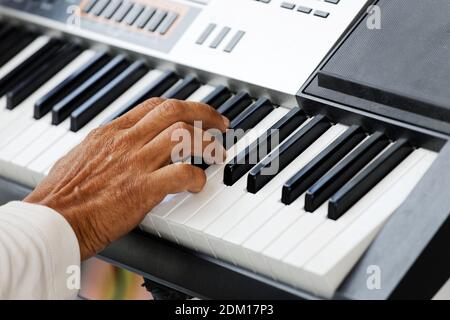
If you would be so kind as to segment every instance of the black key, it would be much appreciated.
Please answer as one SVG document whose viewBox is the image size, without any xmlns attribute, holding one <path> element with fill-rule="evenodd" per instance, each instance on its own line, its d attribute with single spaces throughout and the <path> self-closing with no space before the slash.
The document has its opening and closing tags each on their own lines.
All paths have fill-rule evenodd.
<svg viewBox="0 0 450 320">
<path fill-rule="evenodd" d="M 238 115 L 246 109 L 253 101 L 249 94 L 246 92 L 239 92 L 234 96 L 230 99 L 221 105 L 217 110 L 220 113 L 226 117 L 231 121 Z"/>
<path fill-rule="evenodd" d="M 178 82 L 179 78 L 173 71 L 165 71 L 157 80 L 151 83 L 134 98 L 123 107 L 116 112 L 104 122 L 104 124 L 108 123 L 120 117 L 125 114 L 132 109 L 143 102 L 151 98 L 159 97 L 163 94 L 169 89 L 176 83 Z"/>
<path fill-rule="evenodd" d="M 273 150 L 272 140 L 278 135 L 278 143 L 283 142 L 286 138 L 306 121 L 307 116 L 299 107 L 294 108 L 274 125 L 262 136 L 241 152 L 231 161 L 225 166 L 224 173 L 224 184 L 230 186 L 231 186 L 247 173 L 251 168 L 262 160 L 262 158 Z"/>
<path fill-rule="evenodd" d="M 321 177 L 336 164 L 355 147 L 367 136 L 359 126 L 352 126 L 347 130 L 310 162 L 286 182 L 282 190 L 282 202 L 288 205 L 292 203 Z"/>
<path fill-rule="evenodd" d="M 353 179 L 346 184 L 336 193 L 332 196 L 329 202 L 328 213 L 328 218 L 335 220 L 339 219 L 342 215 L 365 195 L 393 170 L 409 155 L 413 152 L 413 149 L 406 140 L 402 139 L 396 142 L 365 168 Z"/>
<path fill-rule="evenodd" d="M 64 121 L 75 110 L 95 94 L 119 75 L 124 70 L 130 65 L 125 56 L 119 55 L 113 59 L 79 87 L 55 105 L 52 109 L 52 124 L 57 125 Z"/>
<path fill-rule="evenodd" d="M 5 37 L 1 38 L 0 42 L 3 49 L 0 52 L 0 67 L 2 67 L 5 63 L 9 61 L 14 57 L 32 42 L 36 39 L 37 35 L 35 33 L 26 31 L 20 31 L 13 28 L 13 31 L 8 33 Z"/>
<path fill-rule="evenodd" d="M 309 212 L 313 212 L 327 200 L 331 196 L 353 177 L 382 151 L 389 143 L 387 138 L 382 132 L 376 132 L 363 142 L 339 163 L 315 183 L 307 192 L 305 198 L 305 211 Z"/>
<path fill-rule="evenodd" d="M 77 132 L 79 130 L 106 108 L 115 100 L 126 91 L 148 72 L 149 70 L 144 61 L 140 60 L 135 62 L 98 92 L 77 109 L 71 114 L 71 131 Z"/>
<path fill-rule="evenodd" d="M 201 102 L 209 105 L 217 109 L 231 97 L 232 95 L 229 89 L 222 85 L 220 85 L 214 89 L 211 93 L 204 98 Z"/>
<path fill-rule="evenodd" d="M 193 76 L 187 76 L 186 78 L 181 81 L 181 82 L 170 89 L 162 95 L 162 98 L 171 99 L 185 100 L 186 99 L 194 93 L 201 85 L 197 78 Z"/>
<path fill-rule="evenodd" d="M 263 97 L 259 99 L 252 105 L 245 110 L 234 119 L 230 122 L 230 129 L 241 129 L 245 131 L 250 129 L 257 125 L 260 122 L 274 110 L 274 106 L 269 99 Z"/>
<path fill-rule="evenodd" d="M 27 98 L 34 92 L 49 80 L 74 59 L 83 51 L 78 45 L 72 44 L 66 44 L 48 60 L 43 62 L 41 66 L 11 90 L 6 94 L 7 102 L 7 109 L 12 110 Z"/>
<path fill-rule="evenodd" d="M 20 83 L 26 79 L 31 75 L 38 69 L 47 61 L 53 57 L 54 55 L 63 45 L 62 41 L 53 39 L 51 40 L 45 45 L 26 60 L 22 63 L 0 80 L 0 97 L 5 94 Z"/>
<path fill-rule="evenodd" d="M 261 189 L 296 158 L 302 153 L 322 135 L 326 131 L 331 127 L 331 123 L 323 116 L 319 115 L 314 118 L 298 131 L 295 133 L 277 149 L 270 154 L 265 158 L 255 167 L 249 172 L 247 183 L 247 191 L 251 193 L 256 193 Z"/>
<path fill-rule="evenodd" d="M 104 52 L 98 53 L 80 69 L 75 72 L 44 96 L 37 101 L 34 108 L 34 118 L 39 119 L 46 115 L 57 103 L 74 91 L 108 63 L 111 61 L 111 57 Z"/>
</svg>

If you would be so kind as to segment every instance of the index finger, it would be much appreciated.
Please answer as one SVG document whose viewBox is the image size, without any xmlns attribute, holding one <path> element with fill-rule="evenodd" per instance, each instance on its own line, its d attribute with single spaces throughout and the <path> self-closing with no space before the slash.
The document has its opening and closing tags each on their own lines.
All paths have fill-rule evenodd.
<svg viewBox="0 0 450 320">
<path fill-rule="evenodd" d="M 196 102 L 169 99 L 160 104 L 148 113 L 132 128 L 138 135 L 142 135 L 150 140 L 169 127 L 178 122 L 184 122 L 193 125 L 195 121 L 200 121 L 204 130 L 213 128 L 218 129 L 223 132 L 225 132 L 229 125 L 229 120 L 224 117 L 213 108 L 205 104 Z"/>
</svg>

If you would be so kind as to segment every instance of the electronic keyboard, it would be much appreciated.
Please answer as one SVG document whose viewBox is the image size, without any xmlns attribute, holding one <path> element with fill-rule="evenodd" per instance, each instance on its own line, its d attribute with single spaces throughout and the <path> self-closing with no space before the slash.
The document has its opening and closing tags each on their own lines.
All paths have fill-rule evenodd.
<svg viewBox="0 0 450 320">
<path fill-rule="evenodd" d="M 402 58 L 385 47 L 392 38 L 390 18 L 386 18 L 386 31 L 371 30 L 365 25 L 373 1 L 361 0 L 286 1 L 268 0 L 85 0 L 46 1 L 0 0 L 0 129 L 0 176 L 33 189 L 47 175 L 55 162 L 84 139 L 90 131 L 119 117 L 151 97 L 197 101 L 209 104 L 231 120 L 230 128 L 243 130 L 246 134 L 230 146 L 225 164 L 204 166 L 208 182 L 200 194 L 181 193 L 169 196 L 146 216 L 140 227 L 145 232 L 191 250 L 318 297 L 333 298 L 368 249 L 378 241 L 384 230 L 407 204 L 421 200 L 413 197 L 433 167 L 439 165 L 439 156 L 450 134 L 448 92 L 450 63 L 438 52 L 433 60 L 441 68 L 439 80 L 423 78 L 416 72 L 406 70 L 413 58 L 429 61 L 420 55 Z M 400 1 L 395 5 L 379 1 L 392 14 L 405 11 L 406 1 Z M 447 221 L 450 208 L 442 205 L 437 212 Z M 380 71 L 373 66 L 384 59 L 390 68 Z M 448 1 L 437 1 L 432 11 L 448 7 Z M 273 147 L 274 132 L 278 133 L 279 144 Z M 265 147 L 269 154 L 259 154 Z M 377 51 L 370 44 L 380 46 Z"/>
</svg>

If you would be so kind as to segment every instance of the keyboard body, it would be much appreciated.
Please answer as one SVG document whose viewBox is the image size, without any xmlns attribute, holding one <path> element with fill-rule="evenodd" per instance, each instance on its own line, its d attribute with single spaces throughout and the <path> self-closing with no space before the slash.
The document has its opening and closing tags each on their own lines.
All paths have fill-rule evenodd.
<svg viewBox="0 0 450 320">
<path fill-rule="evenodd" d="M 365 11 L 374 1 L 305 1 L 299 2 L 242 0 L 162 1 L 36 1 L 0 0 L 0 23 L 4 23 L 4 41 L 9 44 L 26 21 L 30 40 L 0 67 L 0 78 L 5 79 L 31 59 L 40 77 L 33 82 L 28 70 L 16 73 L 36 87 L 26 92 L 19 90 L 21 83 L 0 83 L 1 109 L 0 176 L 32 188 L 46 176 L 54 163 L 95 128 L 121 113 L 130 101 L 139 101 L 138 96 L 165 96 L 207 102 L 232 116 L 232 125 L 251 130 L 229 150 L 227 164 L 211 166 L 206 169 L 208 180 L 205 190 L 196 195 L 185 193 L 170 196 L 147 216 L 141 225 L 143 233 L 129 235 L 131 243 L 138 238 L 150 247 L 155 240 L 177 251 L 179 246 L 197 258 L 216 262 L 224 268 L 224 280 L 231 270 L 268 286 L 278 288 L 272 293 L 291 292 L 288 296 L 335 298 L 393 298 L 403 296 L 413 282 L 420 281 L 420 270 L 428 269 L 443 259 L 441 248 L 450 210 L 445 197 L 428 198 L 423 194 L 437 180 L 446 191 L 445 175 L 439 174 L 449 158 L 445 146 L 450 132 L 444 111 L 443 117 L 435 116 L 442 107 L 439 99 L 412 99 L 407 87 L 393 93 L 380 87 L 377 78 L 368 83 L 359 78 L 346 57 L 354 55 L 348 43 L 357 43 L 370 36 L 361 34 L 366 20 Z M 272 128 L 279 128 L 284 135 L 280 146 L 248 168 L 236 175 L 232 162 L 256 144 L 262 145 L 261 135 Z M 145 261 L 127 260 L 123 239 L 106 250 L 104 256 L 132 269 L 145 269 Z M 407 220 L 411 230 L 425 226 L 421 237 L 410 239 L 411 243 L 398 246 L 395 259 L 381 253 L 400 234 L 406 239 L 413 237 L 403 226 Z M 369 287 L 366 279 L 379 269 L 388 274 L 391 282 L 381 289 Z M 445 261 L 421 295 L 425 296 L 449 276 Z M 61 68 L 53 70 L 51 65 L 41 68 L 37 62 L 44 53 L 61 63 Z M 282 168 L 267 177 L 260 171 L 277 160 Z M 161 277 L 155 268 L 140 272 L 150 278 Z M 434 115 L 416 111 L 424 105 L 430 105 Z M 413 110 L 405 108 L 405 102 L 419 107 Z M 81 105 L 74 103 L 76 97 L 84 99 Z M 391 9 L 403 11 L 404 3 Z M 428 219 L 418 214 L 426 210 Z M 384 99 L 376 98 L 381 89 Z M 20 44 L 11 45 L 11 53 Z"/>
</svg>

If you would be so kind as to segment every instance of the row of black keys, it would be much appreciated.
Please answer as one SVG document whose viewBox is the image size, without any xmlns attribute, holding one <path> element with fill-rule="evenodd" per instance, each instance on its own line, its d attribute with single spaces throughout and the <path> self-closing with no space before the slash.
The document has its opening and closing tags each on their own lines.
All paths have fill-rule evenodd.
<svg viewBox="0 0 450 320">
<path fill-rule="evenodd" d="M 388 138 L 380 131 L 369 135 L 360 127 L 356 125 L 350 127 L 310 162 L 285 183 L 282 190 L 282 203 L 289 205 L 305 193 L 305 211 L 313 212 L 328 200 L 328 218 L 335 220 L 339 218 L 393 170 L 414 150 L 405 139 L 401 139 L 392 144 Z M 292 134 L 297 129 L 307 120 L 307 116 L 298 108 L 294 108 L 260 138 L 235 157 L 231 162 L 226 165 L 224 175 L 224 183 L 229 186 L 235 183 L 249 171 L 247 178 L 247 191 L 251 193 L 257 193 L 332 126 L 331 122 L 321 115 L 314 117 L 298 131 Z M 261 159 L 259 150 L 266 150 L 270 152 L 272 147 L 271 140 L 277 133 L 281 144 L 278 150 Z M 275 173 L 267 175 L 267 169 L 271 166 L 278 162 L 279 170 Z M 251 159 L 257 159 L 258 163 L 255 167 Z"/>
<path fill-rule="evenodd" d="M 52 124 L 58 125 L 70 116 L 71 131 L 78 131 L 145 75 L 150 69 L 143 60 L 131 62 L 125 55 L 111 56 L 105 52 L 99 52 L 87 63 L 34 104 L 34 119 L 40 119 L 52 111 Z M 0 96 L 6 95 L 7 108 L 12 110 L 16 107 L 65 66 L 83 52 L 82 46 L 57 39 L 53 39 L 10 73 L 0 80 Z M 246 93 L 241 93 L 234 95 L 224 86 L 219 86 L 202 101 L 216 108 L 220 112 L 231 120 L 231 128 L 247 130 L 253 127 L 274 108 L 268 99 L 260 99 L 253 104 L 253 99 Z M 202 85 L 194 76 L 188 76 L 182 80 L 172 71 L 165 71 L 157 80 L 149 84 L 133 99 L 113 116 L 108 121 L 112 120 L 124 114 L 140 103 L 153 97 L 162 97 L 184 100 L 194 93 Z M 3 64 L 13 56 L 10 52 L 20 53 L 20 48 L 15 46 L 13 41 L 9 41 L 8 30 L 19 32 L 17 28 L 6 26 L 0 36 L 0 43 L 7 43 L 8 54 L 1 53 Z M 34 40 L 38 35 L 25 31 Z"/>
</svg>

